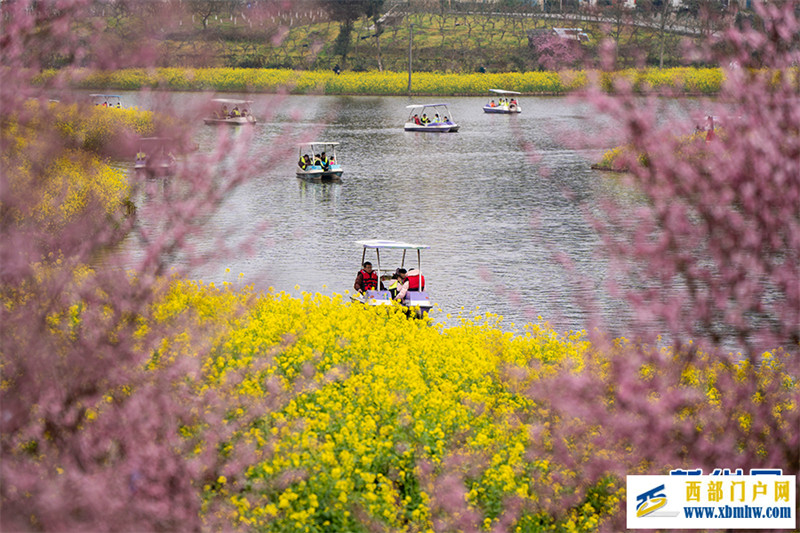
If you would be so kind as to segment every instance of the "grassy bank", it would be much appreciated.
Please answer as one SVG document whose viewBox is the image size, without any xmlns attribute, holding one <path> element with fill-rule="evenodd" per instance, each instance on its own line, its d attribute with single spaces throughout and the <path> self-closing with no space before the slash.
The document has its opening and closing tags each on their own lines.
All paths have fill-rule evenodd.
<svg viewBox="0 0 800 533">
<path fill-rule="evenodd" d="M 73 86 L 84 89 L 101 90 L 138 90 L 144 88 L 164 90 L 267 93 L 288 92 L 293 94 L 358 95 L 408 95 L 408 72 L 347 72 L 337 75 L 329 71 L 307 71 L 272 69 L 239 69 L 229 68 L 195 69 L 161 68 L 152 70 L 134 69 L 95 73 L 76 72 Z M 651 69 L 632 69 L 610 73 L 582 71 L 507 73 L 475 73 L 465 74 L 421 72 L 412 74 L 412 94 L 425 95 L 485 95 L 491 87 L 518 91 L 527 95 L 561 95 L 585 89 L 591 77 L 598 77 L 603 87 L 611 91 L 616 80 L 624 79 L 638 90 L 693 95 L 712 95 L 718 92 L 724 79 L 721 69 L 693 68 Z M 38 80 L 43 83 L 55 75 L 57 71 L 45 71 Z"/>
</svg>

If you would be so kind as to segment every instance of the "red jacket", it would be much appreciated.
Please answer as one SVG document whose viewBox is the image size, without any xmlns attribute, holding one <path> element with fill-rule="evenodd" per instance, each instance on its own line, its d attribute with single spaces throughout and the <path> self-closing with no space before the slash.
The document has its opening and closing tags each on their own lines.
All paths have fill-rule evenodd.
<svg viewBox="0 0 800 533">
<path fill-rule="evenodd" d="M 407 277 L 409 283 L 408 290 L 413 291 L 425 291 L 425 277 L 419 273 L 416 269 L 409 272 L 408 274 L 415 273 Z"/>
</svg>

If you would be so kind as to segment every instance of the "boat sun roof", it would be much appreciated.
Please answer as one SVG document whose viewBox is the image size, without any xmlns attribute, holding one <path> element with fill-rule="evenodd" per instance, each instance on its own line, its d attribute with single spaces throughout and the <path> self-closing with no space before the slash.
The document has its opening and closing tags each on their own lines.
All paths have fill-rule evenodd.
<svg viewBox="0 0 800 533">
<path fill-rule="evenodd" d="M 520 95 L 521 93 L 519 92 L 506 90 L 496 89 L 489 89 L 489 91 L 496 94 L 507 95 Z"/>
<path fill-rule="evenodd" d="M 406 106 L 407 109 L 418 109 L 430 107 L 445 107 L 449 104 L 443 103 L 435 103 L 433 104 L 415 104 Z"/>
<path fill-rule="evenodd" d="M 216 98 L 211 101 L 222 104 L 250 104 L 254 102 L 251 100 L 229 99 L 225 98 Z"/>
<path fill-rule="evenodd" d="M 312 142 L 300 143 L 299 146 L 314 146 L 321 145 L 332 146 L 336 146 L 340 144 L 339 142 L 315 141 L 317 142 Z"/>
<path fill-rule="evenodd" d="M 365 248 L 380 249 L 412 249 L 417 250 L 426 249 L 430 247 L 429 245 L 421 244 L 408 243 L 400 241 L 374 239 L 370 240 L 356 241 L 357 244 L 361 245 Z"/>
</svg>

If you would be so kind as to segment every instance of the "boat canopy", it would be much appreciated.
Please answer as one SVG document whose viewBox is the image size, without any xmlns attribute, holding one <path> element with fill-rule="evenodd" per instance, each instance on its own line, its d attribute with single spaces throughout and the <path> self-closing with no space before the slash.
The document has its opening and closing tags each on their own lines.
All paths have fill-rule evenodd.
<svg viewBox="0 0 800 533">
<path fill-rule="evenodd" d="M 222 98 L 216 98 L 211 101 L 222 104 L 251 104 L 254 102 L 251 100 L 234 99 Z"/>
<path fill-rule="evenodd" d="M 108 94 L 91 94 L 90 97 L 95 98 L 121 98 L 121 96 L 120 95 Z"/>
<path fill-rule="evenodd" d="M 519 92 L 506 90 L 496 89 L 489 89 L 490 92 L 501 95 L 520 95 L 521 93 Z"/>
<path fill-rule="evenodd" d="M 435 103 L 431 104 L 415 104 L 406 106 L 407 109 L 418 109 L 430 107 L 439 107 L 446 106 L 449 104 L 443 103 Z"/>
<path fill-rule="evenodd" d="M 317 141 L 315 142 L 311 142 L 301 143 L 300 142 L 298 146 L 311 146 L 322 145 L 333 146 L 337 146 L 341 143 L 337 142 Z"/>
<path fill-rule="evenodd" d="M 400 249 L 409 250 L 407 249 L 417 250 L 426 249 L 430 247 L 429 245 L 421 244 L 408 243 L 400 241 L 375 239 L 371 240 L 356 241 L 357 244 L 361 245 L 365 248 L 378 249 Z"/>
</svg>

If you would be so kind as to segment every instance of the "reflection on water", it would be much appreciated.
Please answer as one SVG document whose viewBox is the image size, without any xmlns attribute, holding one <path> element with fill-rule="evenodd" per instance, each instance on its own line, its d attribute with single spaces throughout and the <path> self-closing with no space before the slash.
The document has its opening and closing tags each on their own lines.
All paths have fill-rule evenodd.
<svg viewBox="0 0 800 533">
<path fill-rule="evenodd" d="M 445 314 L 476 309 L 505 316 L 505 324 L 535 321 L 539 315 L 560 330 L 585 328 L 588 315 L 584 304 L 590 299 L 613 329 L 625 323 L 625 307 L 603 291 L 608 269 L 597 251 L 598 237 L 586 222 L 586 213 L 615 188 L 608 175 L 589 169 L 603 150 L 581 152 L 564 145 L 562 131 L 591 129 L 590 109 L 562 98 L 523 98 L 521 115 L 491 115 L 482 113 L 483 97 L 450 98 L 451 116 L 462 126 L 458 134 L 405 133 L 406 104 L 425 102 L 401 97 L 285 97 L 276 108 L 266 96 L 253 107 L 265 117 L 255 128 L 252 158 L 266 157 L 277 145 L 312 140 L 339 141 L 337 153 L 344 170 L 341 183 L 314 183 L 297 179 L 294 171 L 296 151 L 292 146 L 285 158 L 233 193 L 223 207 L 206 221 L 198 246 L 210 248 L 223 236 L 226 243 L 240 242 L 257 230 L 254 253 L 229 253 L 218 262 L 193 269 L 192 276 L 208 281 L 230 281 L 242 272 L 245 281 L 295 294 L 301 291 L 341 294 L 352 287 L 362 255 L 356 240 L 376 238 L 403 240 L 430 244 L 421 261 L 432 297 L 442 311 L 433 317 L 445 321 Z M 209 127 L 199 130 L 197 141 L 202 151 L 212 149 L 216 136 L 230 133 Z"/>
<path fill-rule="evenodd" d="M 320 202 L 336 202 L 341 192 L 341 183 L 330 183 L 324 182 L 312 183 L 298 178 L 297 180 L 299 187 L 299 198 L 304 199 L 310 198 Z"/>
</svg>

